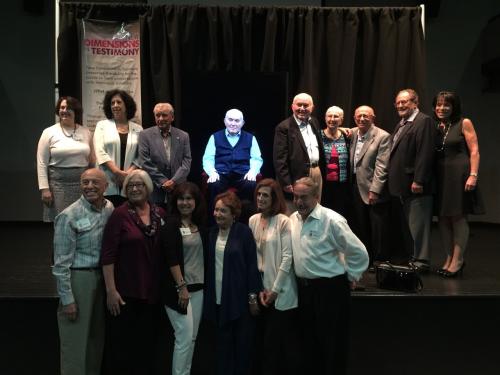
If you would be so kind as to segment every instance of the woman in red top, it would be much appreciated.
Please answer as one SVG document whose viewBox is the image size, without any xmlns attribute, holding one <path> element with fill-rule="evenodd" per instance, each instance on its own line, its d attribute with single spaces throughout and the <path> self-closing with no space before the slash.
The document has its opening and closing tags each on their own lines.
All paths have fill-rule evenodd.
<svg viewBox="0 0 500 375">
<path fill-rule="evenodd" d="M 101 263 L 102 263 L 107 295 L 107 307 L 109 311 L 107 323 L 108 333 L 106 350 L 109 360 L 108 364 L 110 373 L 129 374 L 152 374 L 153 356 L 156 346 L 156 334 L 160 309 L 159 304 L 159 239 L 160 229 L 163 223 L 164 210 L 147 201 L 153 189 L 153 184 L 148 174 L 141 170 L 133 170 L 125 178 L 124 185 L 128 202 L 115 209 L 108 222 L 104 231 Z"/>
</svg>

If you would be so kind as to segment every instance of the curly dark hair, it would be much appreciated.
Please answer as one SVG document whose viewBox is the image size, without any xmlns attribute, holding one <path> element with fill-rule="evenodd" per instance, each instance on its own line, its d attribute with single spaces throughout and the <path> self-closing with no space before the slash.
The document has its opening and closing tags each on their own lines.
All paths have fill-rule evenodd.
<svg viewBox="0 0 500 375">
<path fill-rule="evenodd" d="M 106 92 L 103 101 L 103 108 L 105 115 L 108 120 L 113 118 L 111 107 L 111 100 L 115 95 L 119 95 L 124 102 L 127 114 L 127 120 L 132 119 L 135 115 L 137 108 L 137 106 L 134 100 L 130 94 L 123 90 L 118 89 L 114 89 Z"/>
<path fill-rule="evenodd" d="M 206 207 L 205 200 L 202 198 L 200 190 L 197 185 L 191 182 L 186 181 L 176 186 L 172 194 L 171 200 L 172 204 L 172 213 L 180 218 L 180 213 L 177 206 L 177 200 L 185 194 L 187 193 L 191 194 L 195 201 L 195 208 L 192 214 L 192 221 L 197 225 L 205 225 L 206 219 Z"/>
<path fill-rule="evenodd" d="M 242 205 L 240 200 L 236 194 L 231 191 L 227 191 L 225 192 L 217 195 L 214 200 L 214 204 L 216 204 L 219 200 L 223 201 L 221 202 L 230 209 L 232 215 L 234 216 L 235 220 L 238 220 L 241 214 L 242 209 Z"/>
<path fill-rule="evenodd" d="M 276 180 L 270 178 L 266 178 L 258 182 L 254 194 L 254 201 L 257 202 L 257 196 L 258 190 L 262 187 L 270 187 L 271 189 L 272 204 L 271 207 L 271 215 L 276 215 L 280 213 L 286 213 L 286 205 L 284 197 L 282 190 L 280 186 Z"/>
<path fill-rule="evenodd" d="M 83 111 L 82 106 L 79 100 L 73 97 L 69 96 L 63 96 L 58 99 L 55 109 L 55 113 L 58 117 L 59 116 L 59 112 L 62 101 L 66 100 L 67 108 L 75 112 L 75 122 L 79 124 L 81 124 L 82 120 L 82 115 Z"/>
<path fill-rule="evenodd" d="M 456 123 L 462 116 L 461 101 L 459 97 L 456 93 L 449 91 L 440 91 L 434 98 L 432 103 L 433 109 L 433 115 L 434 119 L 438 120 L 435 113 L 435 109 L 437 102 L 441 99 L 452 107 L 452 112 L 450 116 L 451 123 Z"/>
</svg>

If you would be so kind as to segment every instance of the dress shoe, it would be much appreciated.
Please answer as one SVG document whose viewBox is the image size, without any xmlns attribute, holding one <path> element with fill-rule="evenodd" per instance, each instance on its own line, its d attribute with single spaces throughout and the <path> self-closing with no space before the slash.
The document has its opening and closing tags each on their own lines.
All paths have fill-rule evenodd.
<svg viewBox="0 0 500 375">
<path fill-rule="evenodd" d="M 426 273 L 430 270 L 430 266 L 427 260 L 421 260 L 417 259 L 417 260 L 409 262 L 409 266 L 415 269 L 420 273 Z"/>
<path fill-rule="evenodd" d="M 441 268 L 436 271 L 438 275 L 442 275 L 441 276 L 445 273 L 449 271 L 445 270 L 447 269 Z"/>
<path fill-rule="evenodd" d="M 443 277 L 448 278 L 454 278 L 458 276 L 463 276 L 463 272 L 466 264 L 465 265 L 465 261 L 460 268 L 456 271 L 455 272 L 445 271 L 442 275 Z"/>
</svg>

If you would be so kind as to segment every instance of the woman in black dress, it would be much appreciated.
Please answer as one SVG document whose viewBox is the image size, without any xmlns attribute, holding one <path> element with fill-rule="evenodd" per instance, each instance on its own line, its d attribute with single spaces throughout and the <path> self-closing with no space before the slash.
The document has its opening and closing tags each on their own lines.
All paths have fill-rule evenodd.
<svg viewBox="0 0 500 375">
<path fill-rule="evenodd" d="M 437 94 L 433 101 L 434 114 L 440 135 L 437 146 L 437 179 L 438 183 L 437 202 L 437 211 L 439 226 L 444 248 L 447 256 L 444 264 L 438 272 L 445 277 L 454 277 L 462 273 L 465 265 L 464 254 L 469 235 L 469 229 L 466 214 L 484 214 L 477 186 L 480 157 L 477 137 L 472 121 L 462 117 L 460 98 L 453 92 L 442 91 Z"/>
</svg>

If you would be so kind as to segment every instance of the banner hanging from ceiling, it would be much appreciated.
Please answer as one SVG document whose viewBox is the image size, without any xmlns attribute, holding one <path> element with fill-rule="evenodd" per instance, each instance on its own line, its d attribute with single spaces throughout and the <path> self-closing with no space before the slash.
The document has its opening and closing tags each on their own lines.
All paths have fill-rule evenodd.
<svg viewBox="0 0 500 375">
<path fill-rule="evenodd" d="M 81 64 L 83 120 L 83 124 L 94 130 L 97 122 L 105 118 L 103 110 L 103 100 L 105 92 L 112 89 L 119 89 L 127 91 L 134 99 L 137 105 L 137 111 L 133 121 L 141 124 L 141 88 L 140 79 L 141 75 L 140 60 L 140 50 L 141 46 L 139 21 L 118 23 L 114 22 L 94 20 L 82 20 Z"/>
</svg>

